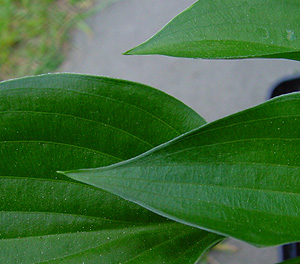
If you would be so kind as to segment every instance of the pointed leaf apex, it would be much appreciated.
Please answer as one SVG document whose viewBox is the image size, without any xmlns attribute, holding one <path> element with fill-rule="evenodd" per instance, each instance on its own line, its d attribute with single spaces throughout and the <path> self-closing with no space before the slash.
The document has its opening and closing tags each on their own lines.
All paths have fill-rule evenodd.
<svg viewBox="0 0 300 264">
<path fill-rule="evenodd" d="M 152 49 L 147 48 L 147 45 L 148 41 L 147 41 L 143 43 L 123 53 L 123 55 L 145 55 L 154 54 L 156 53 L 151 50 Z"/>
</svg>

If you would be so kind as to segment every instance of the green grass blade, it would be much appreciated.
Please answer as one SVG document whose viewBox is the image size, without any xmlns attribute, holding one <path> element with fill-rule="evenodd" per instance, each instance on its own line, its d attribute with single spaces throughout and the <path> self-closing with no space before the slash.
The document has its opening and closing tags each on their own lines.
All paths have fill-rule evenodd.
<svg viewBox="0 0 300 264">
<path fill-rule="evenodd" d="M 283 58 L 299 60 L 300 42 L 300 9 L 298 0 L 285 1 L 277 0 L 268 0 L 264 1 L 254 0 L 250 1 L 230 0 L 199 0 L 189 8 L 170 21 L 166 26 L 151 38 L 144 43 L 133 49 L 124 53 L 130 55 L 141 55 L 156 54 L 180 57 L 214 59 L 228 59 L 264 57 L 267 58 Z"/>
<path fill-rule="evenodd" d="M 220 236 L 176 223 L 152 213 L 145 209 L 102 190 L 83 184 L 75 182 L 64 176 L 57 174 L 56 170 L 67 170 L 75 168 L 96 167 L 112 164 L 133 157 L 196 127 L 202 126 L 206 122 L 193 111 L 175 99 L 157 90 L 140 84 L 100 77 L 69 74 L 52 74 L 0 82 L 0 263 L 40 263 L 44 262 L 65 263 L 134 263 L 135 258 L 146 263 L 151 258 L 168 263 L 175 258 L 183 258 L 186 250 L 192 252 L 186 263 L 194 263 L 200 255 L 213 244 L 222 239 Z M 156 252 L 157 256 L 153 257 L 148 251 Z"/>
<path fill-rule="evenodd" d="M 99 187 L 143 206 L 148 209 L 182 223 L 210 230 L 254 244 L 266 246 L 277 245 L 300 240 L 299 218 L 300 188 L 300 160 L 299 156 L 300 140 L 300 93 L 295 93 L 290 95 L 280 97 L 255 107 L 198 128 L 133 159 L 111 166 L 95 169 L 71 171 L 65 174 L 72 178 Z"/>
</svg>

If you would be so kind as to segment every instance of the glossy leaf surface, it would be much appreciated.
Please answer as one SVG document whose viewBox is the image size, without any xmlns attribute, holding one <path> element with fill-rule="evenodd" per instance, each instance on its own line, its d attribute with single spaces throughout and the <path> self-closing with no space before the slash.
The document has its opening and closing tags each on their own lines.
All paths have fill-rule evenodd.
<svg viewBox="0 0 300 264">
<path fill-rule="evenodd" d="M 183 223 L 213 231 L 255 244 L 267 246 L 296 241 L 300 241 L 300 213 L 299 209 L 300 199 L 300 159 L 299 155 L 300 141 L 300 93 L 295 93 L 290 95 L 277 98 L 258 106 L 206 125 L 179 137 L 131 160 L 103 168 L 67 172 L 67 176 L 98 187 L 135 202 L 153 211 Z"/>
<path fill-rule="evenodd" d="M 269 58 L 285 58 L 299 60 L 300 42 L 300 8 L 298 0 L 291 0 L 287 1 L 277 0 L 249 0 L 245 1 L 237 0 L 199 0 L 189 8 L 180 14 L 172 20 L 160 31 L 147 41 L 139 46 L 125 53 L 126 54 L 140 55 L 157 54 L 180 57 L 218 59 L 228 58 L 228 59 L 262 57 Z"/>
<path fill-rule="evenodd" d="M 96 188 L 75 182 L 64 176 L 57 174 L 56 170 L 104 166 L 133 157 L 204 123 L 203 119 L 190 109 L 173 98 L 152 88 L 134 83 L 106 78 L 68 74 L 53 74 L 14 80 L 0 83 L 0 241 L 0 263 L 84 263 L 146 263 L 152 260 L 156 263 L 193 263 L 209 247 L 222 238 L 220 236 L 172 222 L 134 204 Z"/>
</svg>

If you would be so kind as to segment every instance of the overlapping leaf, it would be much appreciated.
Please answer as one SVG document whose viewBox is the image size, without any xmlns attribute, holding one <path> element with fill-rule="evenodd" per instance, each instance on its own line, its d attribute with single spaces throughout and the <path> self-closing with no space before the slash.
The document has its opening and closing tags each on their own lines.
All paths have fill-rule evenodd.
<svg viewBox="0 0 300 264">
<path fill-rule="evenodd" d="M 203 119 L 187 107 L 170 96 L 149 87 L 129 82 L 97 77 L 68 74 L 54 74 L 9 81 L 0 83 L 0 251 L 0 263 L 84 263 L 194 263 L 205 250 L 222 238 L 220 236 L 172 222 L 131 203 L 101 190 L 75 182 L 64 176 L 57 174 L 56 170 L 65 170 L 88 167 L 97 167 L 107 165 L 133 157 L 204 123 Z"/>
<path fill-rule="evenodd" d="M 101 188 L 137 203 L 153 211 L 183 223 L 203 228 L 240 239 L 258 245 L 273 245 L 300 240 L 300 213 L 299 209 L 300 199 L 300 93 L 295 93 L 290 95 L 279 97 L 263 104 L 201 127 L 177 138 L 131 160 L 103 168 L 66 172 L 69 177 Z"/>
<path fill-rule="evenodd" d="M 287 1 L 277 0 L 267 0 L 263 1 L 257 0 L 246 1 L 236 0 L 199 0 L 189 8 L 177 16 L 160 31 L 146 42 L 124 54 L 144 55 L 149 54 L 157 54 L 181 57 L 217 59 L 227 58 L 227 59 L 260 57 L 273 58 L 285 58 L 299 60 L 300 42 L 300 8 L 298 0 L 291 0 Z"/>
</svg>

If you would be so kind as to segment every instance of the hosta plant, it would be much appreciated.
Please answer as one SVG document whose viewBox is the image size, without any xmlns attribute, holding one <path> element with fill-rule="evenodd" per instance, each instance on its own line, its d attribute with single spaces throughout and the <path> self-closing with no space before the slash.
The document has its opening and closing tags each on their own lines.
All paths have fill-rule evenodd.
<svg viewBox="0 0 300 264">
<path fill-rule="evenodd" d="M 296 93 L 276 98 L 262 104 L 208 124 L 204 119 L 181 102 L 151 87 L 131 82 L 101 77 L 72 74 L 49 74 L 0 82 L 0 223 L 0 263 L 102 263 L 106 264 L 171 263 L 196 263 L 207 250 L 227 237 L 233 237 L 258 246 L 270 246 L 300 241 L 299 216 L 300 188 L 299 158 L 300 138 L 300 94 Z M 300 16 L 298 0 L 280 1 L 200 0 L 175 18 L 151 39 L 125 54 L 159 54 L 182 57 L 218 59 L 223 58 L 252 58 L 257 57 L 299 59 L 300 41 Z M 296 258 L 291 263 L 300 263 Z"/>
</svg>

